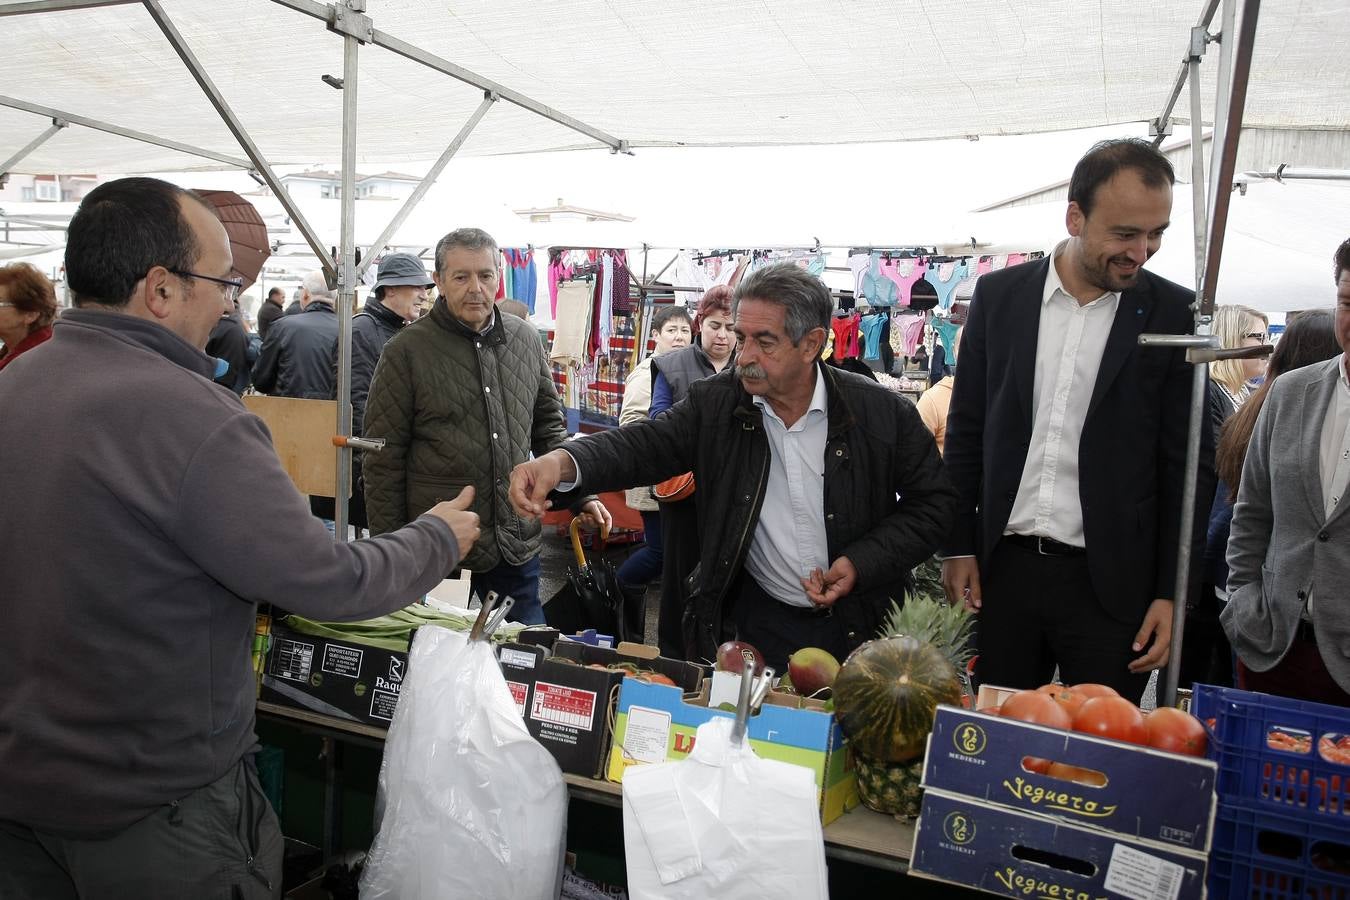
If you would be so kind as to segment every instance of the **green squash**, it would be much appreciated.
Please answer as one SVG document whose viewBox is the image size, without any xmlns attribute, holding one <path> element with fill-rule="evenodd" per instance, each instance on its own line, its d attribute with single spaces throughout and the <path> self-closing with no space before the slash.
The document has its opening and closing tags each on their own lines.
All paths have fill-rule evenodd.
<svg viewBox="0 0 1350 900">
<path fill-rule="evenodd" d="M 856 649 L 843 664 L 833 685 L 835 715 L 854 752 L 876 762 L 902 763 L 923 754 L 926 739 L 932 728 L 936 707 L 942 703 L 960 705 L 962 693 L 958 674 L 942 653 L 929 644 L 909 637 L 892 637 L 867 642 Z"/>
</svg>

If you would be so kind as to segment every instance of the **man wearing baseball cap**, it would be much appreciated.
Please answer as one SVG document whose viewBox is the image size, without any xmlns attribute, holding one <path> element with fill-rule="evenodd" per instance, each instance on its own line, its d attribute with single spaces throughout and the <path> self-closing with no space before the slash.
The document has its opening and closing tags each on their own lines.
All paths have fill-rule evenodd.
<svg viewBox="0 0 1350 900">
<path fill-rule="evenodd" d="M 419 257 L 408 253 L 391 253 L 379 262 L 376 284 L 361 313 L 353 318 L 351 344 L 351 380 L 352 430 L 355 435 L 363 434 L 366 401 L 374 371 L 386 343 L 405 325 L 417 317 L 416 307 L 427 298 L 428 288 L 434 284 Z M 350 522 L 359 529 L 368 527 L 367 522 L 359 454 L 353 460 L 353 490 L 350 509 Z"/>
</svg>

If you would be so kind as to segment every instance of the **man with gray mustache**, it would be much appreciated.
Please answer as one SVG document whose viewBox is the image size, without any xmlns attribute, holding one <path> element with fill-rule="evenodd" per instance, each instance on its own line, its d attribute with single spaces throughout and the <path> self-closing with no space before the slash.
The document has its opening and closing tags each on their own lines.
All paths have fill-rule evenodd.
<svg viewBox="0 0 1350 900">
<path fill-rule="evenodd" d="M 690 577 L 691 594 L 683 618 L 686 657 L 711 661 L 720 642 L 736 637 L 752 644 L 781 672 L 792 652 L 807 646 L 823 648 L 840 658 L 875 635 L 892 601 L 903 602 L 904 578 L 911 567 L 930 556 L 954 521 L 956 495 L 946 477 L 932 437 L 911 402 L 865 378 L 820 363 L 834 301 L 824 283 L 790 262 L 762 268 L 741 282 L 734 295 L 736 367 L 690 385 L 687 396 L 664 414 L 605 433 L 583 437 L 512 470 L 510 497 L 519 515 L 537 517 L 577 494 L 657 482 L 692 469 L 695 475 L 701 543 L 700 564 Z"/>
</svg>

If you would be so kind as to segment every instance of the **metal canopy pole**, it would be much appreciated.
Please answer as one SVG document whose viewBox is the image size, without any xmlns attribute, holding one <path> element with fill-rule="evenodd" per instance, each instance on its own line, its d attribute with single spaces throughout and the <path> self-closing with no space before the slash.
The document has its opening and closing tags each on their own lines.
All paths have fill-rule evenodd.
<svg viewBox="0 0 1350 900">
<path fill-rule="evenodd" d="M 499 98 L 587 136 L 610 147 L 612 152 L 631 154 L 629 143 L 562 113 L 542 103 L 379 30 L 372 27 L 364 40 L 494 95 Z M 329 16 L 328 6 L 315 0 L 272 0 L 281 5 L 313 17 L 326 20 Z"/>
<path fill-rule="evenodd" d="M 344 37 L 342 160 L 340 210 L 340 249 L 338 279 L 337 317 L 339 325 L 337 383 L 337 434 L 344 439 L 351 435 L 351 339 L 356 279 L 354 238 L 356 149 L 358 112 L 358 52 L 360 41 L 356 35 L 364 16 L 365 0 L 344 0 L 344 7 L 335 6 L 328 27 Z M 340 440 L 336 449 L 337 459 L 335 494 L 335 528 L 337 541 L 346 541 L 348 536 L 349 495 L 351 488 L 352 452 L 345 440 Z"/>
<path fill-rule="evenodd" d="M 316 234 L 237 117 L 157 0 L 142 0 L 143 4 L 200 86 L 224 122 L 252 162 L 252 168 L 256 169 L 276 196 L 292 221 L 300 230 L 329 278 L 336 278 L 336 269 L 333 259 L 319 240 Z"/>
<path fill-rule="evenodd" d="M 459 150 L 481 120 L 497 99 L 495 95 L 487 93 L 479 106 L 466 122 L 452 142 L 442 154 L 364 256 L 357 270 L 358 279 L 369 268 L 386 248 L 393 236 L 436 181 L 447 164 Z"/>
<path fill-rule="evenodd" d="M 81 126 L 134 140 L 209 159 L 246 170 L 252 170 L 253 165 L 249 160 L 217 153 L 213 151 L 154 136 L 146 133 L 126 128 L 6 96 L 0 95 L 0 105 Z"/>
<path fill-rule="evenodd" d="M 1204 281 L 1201 296 L 1202 314 L 1212 314 L 1226 228 L 1232 193 L 1231 187 L 1235 172 L 1237 150 L 1243 117 L 1259 10 L 1261 0 L 1241 0 L 1241 22 L 1237 29 L 1235 42 L 1225 35 L 1224 49 L 1232 54 L 1231 86 L 1228 93 L 1224 119 L 1222 145 L 1216 139 L 1214 146 L 1215 160 L 1211 165 L 1210 195 L 1212 203 Z M 1216 132 L 1221 125 L 1216 120 Z M 1240 0 L 1227 0 L 1234 4 Z"/>
<path fill-rule="evenodd" d="M 130 4 L 140 2 L 140 0 L 29 0 L 29 2 L 22 2 L 0 5 L 0 17 L 38 12 L 77 11 L 87 9 Z"/>
<path fill-rule="evenodd" d="M 1171 115 L 1189 75 L 1190 67 L 1190 58 L 1189 54 L 1182 62 L 1172 89 L 1161 113 L 1151 124 L 1151 132 L 1154 136 L 1154 146 L 1160 144 L 1164 137 L 1171 132 Z M 1206 4 L 1195 28 L 1207 29 L 1218 7 L 1220 0 L 1206 0 Z"/>
<path fill-rule="evenodd" d="M 1140 335 L 1140 346 L 1166 348 L 1187 347 L 1194 373 L 1178 548 L 1173 615 L 1172 650 L 1158 705 L 1175 705 L 1184 643 L 1185 607 L 1189 584 L 1201 433 L 1206 395 L 1206 361 L 1249 352 L 1243 349 L 1218 350 L 1216 337 L 1207 333 L 1213 313 L 1215 290 L 1231 192 L 1223 188 L 1233 177 L 1260 0 L 1244 0 L 1242 26 L 1235 36 L 1231 30 L 1223 35 L 1220 69 L 1226 68 L 1231 54 L 1233 65 L 1227 96 L 1218 102 L 1226 113 L 1221 129 L 1216 121 L 1209 195 L 1212 201 L 1207 232 L 1202 233 L 1197 224 L 1197 259 L 1196 334 L 1192 336 Z M 1202 119 L 1197 70 L 1191 87 L 1192 128 Z M 1206 37 L 1193 34 L 1188 70 L 1195 71 L 1198 40 L 1202 51 Z M 1204 184 L 1193 184 L 1197 207 L 1203 203 Z M 1193 171 L 1200 148 L 1193 138 Z M 1225 22 L 1231 22 L 1231 12 L 1226 9 Z M 1226 80 L 1220 72 L 1220 86 Z M 1238 0 L 1224 0 L 1233 5 Z"/>
<path fill-rule="evenodd" d="M 61 119 L 54 118 L 51 125 L 41 134 L 5 161 L 0 163 L 0 187 L 4 186 L 13 167 L 56 134 L 66 127 L 68 123 Z"/>
<path fill-rule="evenodd" d="M 1203 27 L 1196 27 L 1191 30 L 1191 50 L 1188 59 L 1188 75 L 1191 111 L 1191 185 L 1193 198 L 1194 258 L 1194 271 L 1195 289 L 1198 294 L 1202 288 L 1208 218 L 1206 210 L 1206 189 L 1204 171 L 1202 106 L 1200 76 L 1200 64 L 1210 37 Z"/>
</svg>

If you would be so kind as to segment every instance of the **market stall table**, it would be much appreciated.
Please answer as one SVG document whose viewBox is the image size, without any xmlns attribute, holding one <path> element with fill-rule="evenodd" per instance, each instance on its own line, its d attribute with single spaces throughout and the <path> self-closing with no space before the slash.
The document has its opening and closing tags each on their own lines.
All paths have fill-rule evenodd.
<svg viewBox="0 0 1350 900">
<path fill-rule="evenodd" d="M 906 872 L 914 834 L 913 825 L 859 806 L 823 828 L 826 856 L 846 862 L 894 872 Z M 266 701 L 258 701 L 257 708 L 258 717 L 291 725 L 331 740 L 352 742 L 369 746 L 382 744 L 387 734 L 385 729 Z M 617 808 L 621 806 L 622 785 L 565 773 L 571 798 Z M 325 855 L 331 855 L 336 848 L 327 846 L 338 831 L 336 823 L 335 785 L 336 767 L 330 752 L 326 769 L 324 824 Z"/>
</svg>

